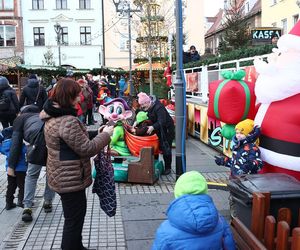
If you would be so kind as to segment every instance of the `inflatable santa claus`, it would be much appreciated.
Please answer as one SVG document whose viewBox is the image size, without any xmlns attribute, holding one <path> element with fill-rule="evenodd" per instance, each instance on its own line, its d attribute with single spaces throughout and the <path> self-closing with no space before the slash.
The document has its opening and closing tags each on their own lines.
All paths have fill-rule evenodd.
<svg viewBox="0 0 300 250">
<path fill-rule="evenodd" d="M 266 164 L 263 169 L 263 172 L 278 172 L 290 174 L 300 180 L 300 73 L 300 22 L 299 20 L 289 34 L 282 35 L 277 43 L 278 49 L 274 49 L 272 54 L 268 57 L 268 63 L 258 59 L 253 62 L 259 75 L 256 82 L 255 91 L 257 102 L 261 104 L 255 118 L 255 123 L 261 126 L 260 148 L 262 158 Z"/>
</svg>

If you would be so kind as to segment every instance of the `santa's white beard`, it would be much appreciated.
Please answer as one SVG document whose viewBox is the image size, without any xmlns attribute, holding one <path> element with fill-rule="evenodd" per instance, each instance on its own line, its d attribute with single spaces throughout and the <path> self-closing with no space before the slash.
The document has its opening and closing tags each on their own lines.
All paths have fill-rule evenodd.
<svg viewBox="0 0 300 250">
<path fill-rule="evenodd" d="M 286 98 L 294 95 L 300 93 L 300 53 L 296 53 L 294 50 L 289 52 L 283 53 L 279 56 L 275 58 L 273 54 L 273 59 L 270 63 L 266 63 L 261 61 L 255 61 L 254 64 L 259 75 L 255 84 L 255 92 L 258 103 L 270 103 L 276 101 L 282 100 Z"/>
</svg>

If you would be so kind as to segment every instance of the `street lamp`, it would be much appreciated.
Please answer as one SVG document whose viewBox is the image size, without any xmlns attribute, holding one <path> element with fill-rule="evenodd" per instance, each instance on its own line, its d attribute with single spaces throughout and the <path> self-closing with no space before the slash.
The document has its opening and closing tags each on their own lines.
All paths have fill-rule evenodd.
<svg viewBox="0 0 300 250">
<path fill-rule="evenodd" d="M 116 8 L 116 12 L 119 12 L 125 15 L 126 13 L 128 16 L 128 35 L 129 45 L 128 43 L 129 49 L 129 79 L 130 91 L 130 95 L 133 96 L 135 91 L 134 92 L 134 88 L 132 78 L 132 59 L 131 32 L 131 13 L 134 12 L 140 12 L 141 10 L 141 5 L 139 5 L 138 4 L 137 9 L 131 9 L 130 2 L 131 1 L 125 0 L 113 0 L 113 2 Z"/>
<path fill-rule="evenodd" d="M 63 29 L 59 23 L 57 23 L 54 25 L 54 29 L 57 35 L 57 43 L 58 47 L 59 59 L 59 66 L 61 66 L 61 41 L 62 29 Z"/>
</svg>

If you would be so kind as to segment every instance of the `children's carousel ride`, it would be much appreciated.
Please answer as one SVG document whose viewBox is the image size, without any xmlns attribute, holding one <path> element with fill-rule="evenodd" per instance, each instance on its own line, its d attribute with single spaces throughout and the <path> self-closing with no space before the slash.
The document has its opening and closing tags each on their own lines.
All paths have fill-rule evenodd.
<svg viewBox="0 0 300 250">
<path fill-rule="evenodd" d="M 124 99 L 120 98 L 115 98 L 99 107 L 99 111 L 109 123 L 114 123 L 114 130 L 110 144 L 115 177 L 115 181 L 153 184 L 158 179 L 159 175 L 163 172 L 164 168 L 162 161 L 158 161 L 159 149 L 159 143 L 158 138 L 155 134 L 148 136 L 141 136 L 133 135 L 130 131 L 130 126 L 124 123 L 124 121 L 132 116 L 132 111 Z"/>
</svg>

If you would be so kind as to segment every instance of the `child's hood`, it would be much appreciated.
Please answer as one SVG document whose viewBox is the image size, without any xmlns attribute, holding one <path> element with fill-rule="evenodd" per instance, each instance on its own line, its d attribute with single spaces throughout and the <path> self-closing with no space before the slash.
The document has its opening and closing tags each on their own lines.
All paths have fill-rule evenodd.
<svg viewBox="0 0 300 250">
<path fill-rule="evenodd" d="M 170 205 L 167 212 L 168 218 L 171 224 L 184 231 L 192 233 L 207 233 L 213 231 L 218 224 L 219 219 L 219 215 L 217 210 L 210 196 L 204 194 L 199 195 L 184 195 L 174 200 Z"/>
</svg>

